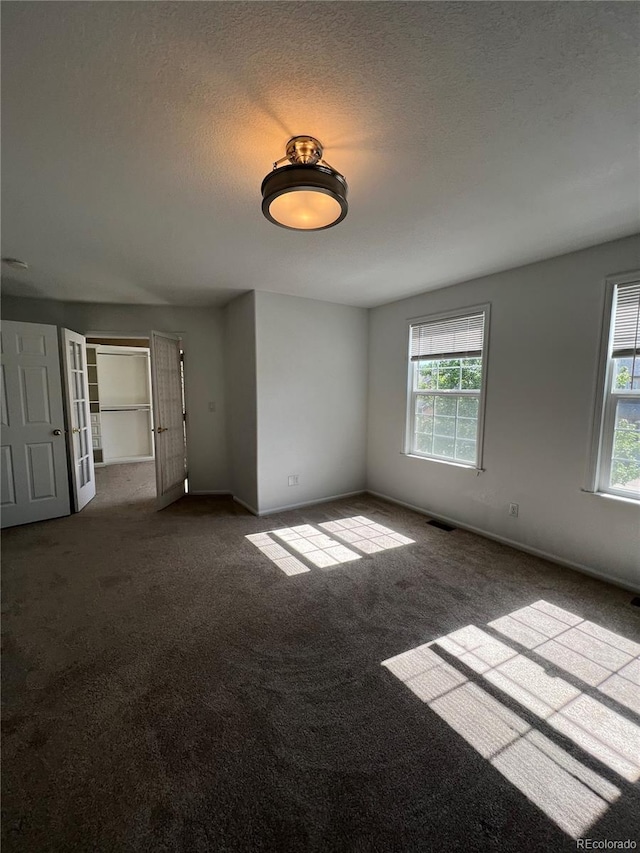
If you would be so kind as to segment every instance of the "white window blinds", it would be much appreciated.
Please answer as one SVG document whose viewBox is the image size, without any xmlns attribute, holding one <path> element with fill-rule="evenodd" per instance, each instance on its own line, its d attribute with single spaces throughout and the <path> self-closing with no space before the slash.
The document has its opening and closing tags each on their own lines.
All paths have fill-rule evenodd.
<svg viewBox="0 0 640 853">
<path fill-rule="evenodd" d="M 616 286 L 616 297 L 612 349 L 612 358 L 618 358 L 631 357 L 640 354 L 640 281 Z"/>
<path fill-rule="evenodd" d="M 411 325 L 410 357 L 412 361 L 446 358 L 478 357 L 482 355 L 484 332 L 484 311 L 475 314 L 447 318 Z"/>
</svg>

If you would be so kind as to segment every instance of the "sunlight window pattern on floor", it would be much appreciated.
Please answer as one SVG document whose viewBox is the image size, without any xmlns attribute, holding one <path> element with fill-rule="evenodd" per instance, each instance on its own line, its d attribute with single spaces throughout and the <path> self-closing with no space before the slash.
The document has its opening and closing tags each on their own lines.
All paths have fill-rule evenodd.
<svg viewBox="0 0 640 853">
<path fill-rule="evenodd" d="M 355 517 L 320 523 L 319 525 L 347 543 L 367 554 L 371 554 L 414 543 L 413 540 L 398 533 L 363 516 Z"/>
<path fill-rule="evenodd" d="M 318 524 L 322 531 L 308 524 L 278 529 L 246 536 L 258 549 L 288 575 L 294 575 L 309 571 L 305 561 L 318 568 L 325 569 L 362 559 L 362 555 L 352 548 L 355 548 L 367 555 L 413 543 L 413 540 L 361 516 Z M 334 533 L 342 542 L 328 536 L 325 530 Z"/>
<path fill-rule="evenodd" d="M 472 624 L 385 661 L 383 665 L 434 711 L 565 832 L 575 838 L 582 836 L 621 794 L 621 789 L 581 762 L 485 690 L 441 655 L 447 654 L 539 719 L 560 735 L 573 741 L 587 757 L 615 772 L 624 782 L 633 783 L 640 777 L 640 729 L 632 712 L 640 698 L 640 645 L 546 602 L 540 601 L 488 624 L 520 645 L 538 651 L 544 644 L 570 636 L 565 647 L 574 654 L 567 657 L 553 652 L 553 668 L 563 667 L 576 681 L 583 672 L 585 690 L 545 670 L 545 666 Z M 621 712 L 612 709 L 584 691 L 608 684 L 615 666 L 617 678 L 625 684 L 610 695 Z M 591 663 L 603 668 L 604 672 L 592 670 Z M 594 683 L 595 674 L 604 680 Z M 581 637 L 570 632 L 581 631 Z"/>
<path fill-rule="evenodd" d="M 290 576 L 310 571 L 309 568 L 292 555 L 284 548 L 272 539 L 268 533 L 249 534 L 245 537 L 250 541 L 277 566 L 286 574 Z"/>
<path fill-rule="evenodd" d="M 542 600 L 489 623 L 490 627 L 571 674 L 640 715 L 640 649 L 640 645 L 556 606 Z"/>
<path fill-rule="evenodd" d="M 287 544 L 287 546 L 298 552 L 315 565 L 321 568 L 325 568 L 360 559 L 360 555 L 309 525 L 301 525 L 296 527 L 273 530 L 272 533 Z"/>
</svg>

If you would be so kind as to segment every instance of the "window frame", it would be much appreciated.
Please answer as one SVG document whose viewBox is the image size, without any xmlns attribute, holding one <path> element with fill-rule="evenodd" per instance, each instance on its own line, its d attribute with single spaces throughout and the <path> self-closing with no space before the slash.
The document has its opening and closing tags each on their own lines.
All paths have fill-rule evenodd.
<svg viewBox="0 0 640 853">
<path fill-rule="evenodd" d="M 407 345 L 405 367 L 407 380 L 406 391 L 405 422 L 402 449 L 402 454 L 411 458 L 483 472 L 484 441 L 489 335 L 490 329 L 490 302 L 407 319 L 406 334 Z M 442 320 L 462 318 L 480 313 L 484 314 L 482 352 L 481 353 L 482 379 L 480 393 L 462 390 L 443 392 L 434 392 L 433 396 L 473 397 L 479 399 L 478 418 L 478 425 L 476 437 L 476 462 L 464 462 L 418 452 L 413 449 L 415 414 L 414 398 L 418 394 L 425 394 L 429 392 L 414 390 L 414 379 L 417 362 L 411 362 L 411 331 L 413 326 Z"/>
<path fill-rule="evenodd" d="M 615 489 L 609 485 L 614 441 L 616 408 L 620 399 L 640 400 L 640 390 L 632 390 L 616 392 L 612 389 L 614 369 L 614 360 L 612 356 L 613 333 L 615 320 L 615 294 L 617 286 L 640 281 L 640 269 L 605 278 L 605 289 L 597 372 L 594 411 L 590 440 L 590 449 L 587 467 L 587 481 L 585 491 L 596 494 L 615 497 L 640 504 L 640 497 L 627 490 Z"/>
</svg>

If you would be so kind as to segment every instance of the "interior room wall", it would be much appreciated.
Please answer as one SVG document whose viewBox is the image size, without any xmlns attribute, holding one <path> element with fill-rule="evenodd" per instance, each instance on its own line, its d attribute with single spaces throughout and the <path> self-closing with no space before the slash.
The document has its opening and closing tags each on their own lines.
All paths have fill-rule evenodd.
<svg viewBox="0 0 640 853">
<path fill-rule="evenodd" d="M 635 589 L 640 589 L 640 511 L 637 504 L 586 493 L 586 473 L 596 390 L 596 374 L 604 304 L 605 276 L 640 268 L 640 235 L 381 306 L 370 312 L 368 489 L 434 514 L 554 557 Z M 487 302 L 491 303 L 483 471 L 479 476 L 476 471 L 402 455 L 406 408 L 408 319 Z M 508 503 L 519 503 L 519 517 L 509 517 Z"/>
<path fill-rule="evenodd" d="M 256 292 L 257 397 L 258 419 L 258 485 L 260 513 L 267 513 L 285 507 L 314 502 L 334 496 L 362 491 L 365 486 L 368 310 L 319 301 L 264 292 Z M 299 485 L 288 486 L 289 475 L 299 475 Z"/>
<path fill-rule="evenodd" d="M 224 310 L 225 328 L 227 421 L 231 484 L 231 490 L 235 498 L 254 513 L 258 513 L 257 425 L 255 293 L 251 292 L 238 297 L 229 303 Z"/>
<path fill-rule="evenodd" d="M 224 369 L 223 363 L 224 343 L 223 313 L 220 309 L 62 302 L 6 296 L 2 300 L 2 319 L 46 323 L 67 327 L 82 334 L 89 332 L 122 332 L 132 334 L 147 334 L 151 330 L 182 333 L 185 350 L 185 389 L 187 416 L 187 434 L 190 489 L 195 492 L 229 491 L 230 486 L 226 443 Z M 211 402 L 215 411 L 210 411 Z"/>
</svg>

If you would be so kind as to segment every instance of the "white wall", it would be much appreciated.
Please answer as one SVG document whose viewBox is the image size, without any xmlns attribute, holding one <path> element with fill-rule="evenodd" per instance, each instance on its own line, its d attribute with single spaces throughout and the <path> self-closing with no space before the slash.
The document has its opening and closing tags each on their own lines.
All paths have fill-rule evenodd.
<svg viewBox="0 0 640 853">
<path fill-rule="evenodd" d="M 378 307 L 370 312 L 370 359 L 368 469 L 368 489 L 486 532 L 544 552 L 640 590 L 640 515 L 639 506 L 582 492 L 589 449 L 606 275 L 640 268 L 640 235 Z M 407 321 L 411 318 L 486 302 L 491 303 L 483 473 L 401 455 L 405 419 L 407 372 Z M 520 503 L 519 518 L 508 517 L 508 502 Z"/>
<path fill-rule="evenodd" d="M 7 296 L 2 299 L 2 315 L 4 319 L 46 323 L 64 326 L 83 334 L 89 331 L 117 332 L 147 334 L 151 329 L 182 333 L 185 350 L 185 387 L 187 418 L 187 434 L 190 490 L 196 491 L 227 491 L 230 487 L 227 460 L 223 352 L 223 314 L 219 309 L 61 302 Z M 209 402 L 214 402 L 215 412 L 209 411 Z"/>
<path fill-rule="evenodd" d="M 253 512 L 258 513 L 257 427 L 255 293 L 251 292 L 235 299 L 225 307 L 226 390 L 228 420 L 227 424 L 232 494 Z"/>
<path fill-rule="evenodd" d="M 258 488 L 260 513 L 363 490 L 365 486 L 367 372 L 367 310 L 296 297 L 256 292 L 257 391 L 258 397 Z M 299 486 L 288 487 L 289 474 L 299 474 Z"/>
</svg>

